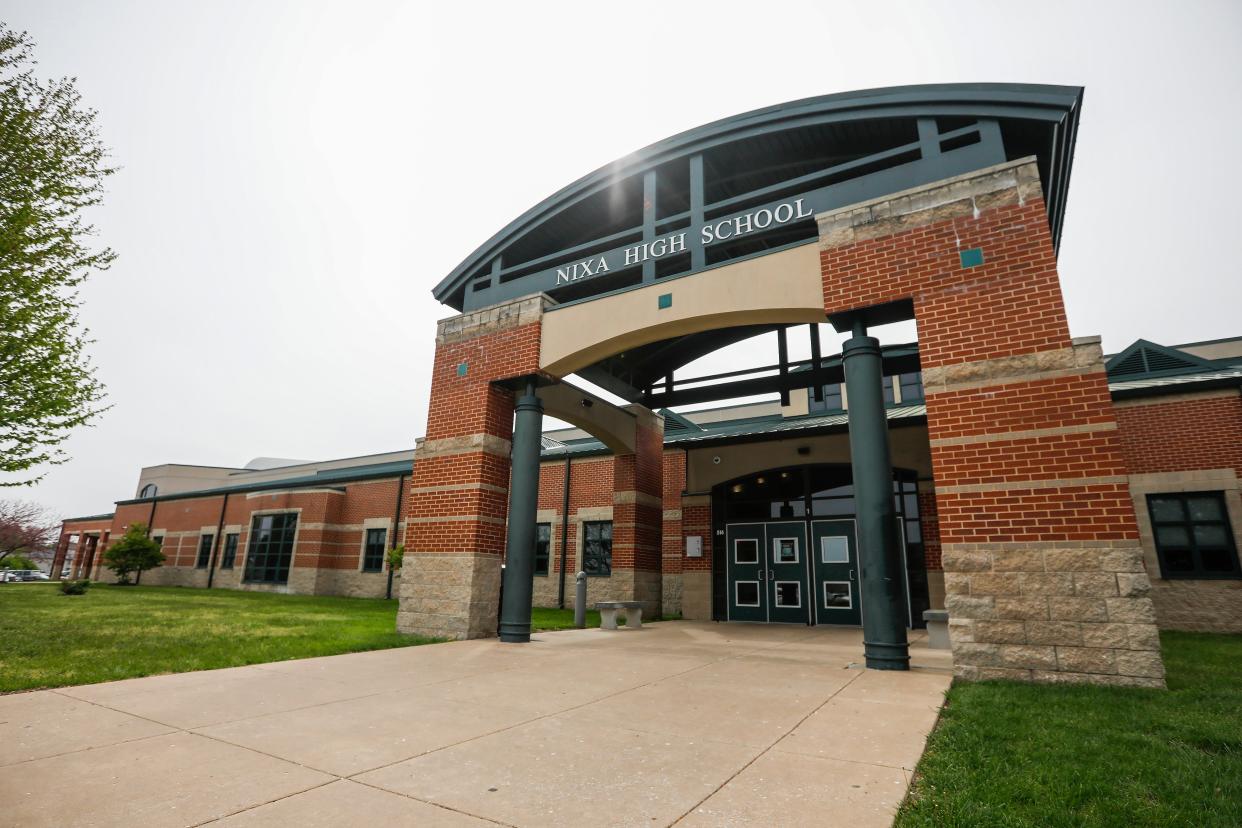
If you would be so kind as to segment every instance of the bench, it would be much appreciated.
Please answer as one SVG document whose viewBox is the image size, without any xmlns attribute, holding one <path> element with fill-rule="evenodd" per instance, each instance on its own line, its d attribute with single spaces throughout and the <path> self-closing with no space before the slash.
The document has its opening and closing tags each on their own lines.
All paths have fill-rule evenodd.
<svg viewBox="0 0 1242 828">
<path fill-rule="evenodd" d="M 617 612 L 624 610 L 626 618 L 626 628 L 641 629 L 642 625 L 642 606 L 640 602 L 632 601 L 616 601 L 612 602 L 597 602 L 596 608 L 601 614 L 601 629 L 610 630 L 617 630 Z"/>
<path fill-rule="evenodd" d="M 949 614 L 947 610 L 939 609 L 931 609 L 923 611 L 923 619 L 926 623 L 928 634 L 928 648 L 933 649 L 951 649 L 951 645 L 948 624 Z"/>
</svg>

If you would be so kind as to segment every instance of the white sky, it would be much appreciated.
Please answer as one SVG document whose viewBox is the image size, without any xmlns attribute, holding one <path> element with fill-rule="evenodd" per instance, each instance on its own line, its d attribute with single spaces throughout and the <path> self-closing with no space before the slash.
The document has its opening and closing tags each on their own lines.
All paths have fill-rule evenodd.
<svg viewBox="0 0 1242 828">
<path fill-rule="evenodd" d="M 883 2 L 537 3 L 85 2 L 2 0 L 0 18 L 34 36 L 43 73 L 76 75 L 85 100 L 100 111 L 103 135 L 122 168 L 95 218 L 102 239 L 121 255 L 111 270 L 92 279 L 83 292 L 94 357 L 114 408 L 66 446 L 74 459 L 33 488 L 0 492 L 42 502 L 66 516 L 110 511 L 114 500 L 132 496 L 140 466 L 167 462 L 240 466 L 257 455 L 318 459 L 410 448 L 424 426 L 436 319 L 453 313 L 431 299 L 431 287 L 485 239 L 525 209 L 589 171 L 676 132 L 758 107 L 819 94 L 909 83 L 999 81 L 1085 85 L 1086 93 L 1059 266 L 1073 335 L 1102 334 L 1106 350 L 1116 351 L 1140 336 L 1168 344 L 1242 334 L 1235 198 L 1242 185 L 1237 146 L 1242 130 L 1242 4 L 1234 2 Z"/>
</svg>

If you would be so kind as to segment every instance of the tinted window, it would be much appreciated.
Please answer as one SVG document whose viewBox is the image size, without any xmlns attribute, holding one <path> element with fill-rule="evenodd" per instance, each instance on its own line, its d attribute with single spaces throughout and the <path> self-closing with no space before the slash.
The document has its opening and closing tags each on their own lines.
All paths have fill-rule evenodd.
<svg viewBox="0 0 1242 828">
<path fill-rule="evenodd" d="M 255 516 L 253 520 L 247 554 L 244 580 L 251 582 L 287 583 L 293 550 L 297 519 L 296 513 Z"/>
</svg>

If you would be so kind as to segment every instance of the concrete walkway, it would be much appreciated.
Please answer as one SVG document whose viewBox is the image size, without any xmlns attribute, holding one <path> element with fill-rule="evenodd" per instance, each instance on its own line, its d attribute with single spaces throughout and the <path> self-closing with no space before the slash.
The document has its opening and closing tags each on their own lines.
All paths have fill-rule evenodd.
<svg viewBox="0 0 1242 828">
<path fill-rule="evenodd" d="M 635 632 L 588 630 L 540 634 L 530 646 L 483 640 L 407 648 L 0 696 L 0 826 L 294 826 L 395 825 L 442 826 L 888 825 L 903 796 L 950 681 L 948 652 L 927 650 L 916 634 L 913 669 L 908 674 L 862 670 L 859 630 L 665 621 Z"/>
</svg>

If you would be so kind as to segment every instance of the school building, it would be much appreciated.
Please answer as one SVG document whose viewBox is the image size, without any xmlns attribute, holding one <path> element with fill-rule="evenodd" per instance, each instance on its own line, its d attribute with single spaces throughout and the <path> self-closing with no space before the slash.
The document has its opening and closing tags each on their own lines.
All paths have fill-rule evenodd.
<svg viewBox="0 0 1242 828">
<path fill-rule="evenodd" d="M 430 635 L 528 640 L 530 605 L 573 605 L 575 572 L 587 572 L 589 600 L 639 600 L 647 613 L 731 622 L 862 625 L 869 667 L 905 669 L 907 629 L 922 627 L 925 609 L 948 610 L 956 671 L 960 676 L 1163 686 L 1157 628 L 1242 631 L 1242 496 L 1242 338 L 1178 345 L 1141 341 L 1106 357 L 1096 336 L 1070 336 L 1056 267 L 1082 101 L 1081 88 L 1006 84 L 954 84 L 870 90 L 791 102 L 712 123 L 654 144 L 563 188 L 498 232 L 435 286 L 434 295 L 456 314 L 439 322 L 426 433 L 410 451 L 313 463 L 256 460 L 243 469 L 169 465 L 142 469 L 134 494 L 111 513 L 65 521 L 57 556 L 76 576 L 106 578 L 101 552 L 133 522 L 147 524 L 169 558 L 142 583 L 400 598 L 399 630 Z M 690 377 L 684 368 L 708 353 L 761 334 L 775 334 L 775 354 L 727 372 Z M 868 329 L 913 319 L 917 342 L 880 342 Z M 820 340 L 823 323 L 848 336 L 840 354 L 828 354 Z M 400 542 L 406 566 L 391 578 L 385 552 Z M 795 334 L 809 341 L 810 358 L 791 359 L 789 341 Z M 574 384 L 574 375 L 606 390 L 619 404 Z M 545 413 L 574 427 L 544 431 Z"/>
</svg>

